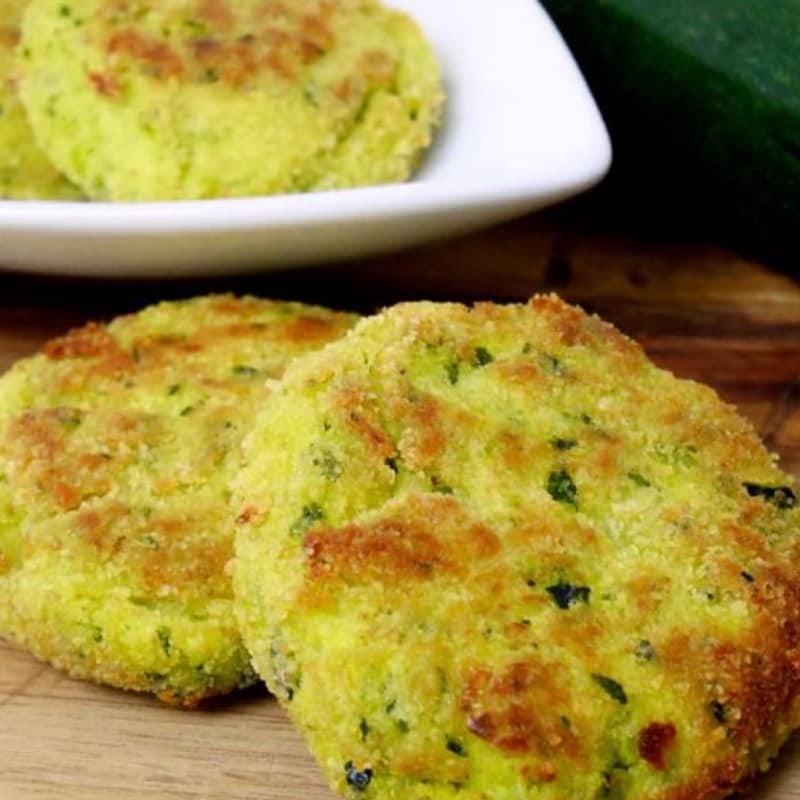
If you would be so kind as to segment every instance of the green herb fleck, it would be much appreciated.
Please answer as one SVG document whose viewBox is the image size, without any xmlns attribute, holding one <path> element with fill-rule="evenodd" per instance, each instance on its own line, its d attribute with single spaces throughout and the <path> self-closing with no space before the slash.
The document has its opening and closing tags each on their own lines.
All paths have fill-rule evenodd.
<svg viewBox="0 0 800 800">
<path fill-rule="evenodd" d="M 550 441 L 551 446 L 558 451 L 568 451 L 576 447 L 578 443 L 575 439 L 555 438 Z"/>
<path fill-rule="evenodd" d="M 578 602 L 582 602 L 588 604 L 591 592 L 591 588 L 584 586 L 576 586 L 560 579 L 557 584 L 546 587 L 546 590 L 558 607 L 563 610 L 568 610 Z"/>
<path fill-rule="evenodd" d="M 787 486 L 768 486 L 750 482 L 744 482 L 743 485 L 750 497 L 761 497 L 767 502 L 782 510 L 792 509 L 797 505 L 797 497 L 793 490 Z"/>
<path fill-rule="evenodd" d="M 432 487 L 434 492 L 445 495 L 450 495 L 454 494 L 453 488 L 440 480 L 436 475 L 431 478 Z"/>
<path fill-rule="evenodd" d="M 323 449 L 312 459 L 312 463 L 320 472 L 325 479 L 333 481 L 339 478 L 343 471 L 341 463 L 330 450 Z"/>
<path fill-rule="evenodd" d="M 345 765 L 345 775 L 347 784 L 352 787 L 355 791 L 362 792 L 366 790 L 372 779 L 373 773 L 371 769 L 367 768 L 363 770 L 358 770 L 354 765 L 352 761 L 348 761 Z"/>
<path fill-rule="evenodd" d="M 743 571 L 740 573 L 742 578 L 749 583 L 753 583 L 755 581 L 755 577 L 750 573 L 746 571 Z"/>
<path fill-rule="evenodd" d="M 236 376 L 243 377 L 251 378 L 256 376 L 259 374 L 259 370 L 253 366 L 245 365 L 237 365 L 233 367 L 233 372 Z"/>
<path fill-rule="evenodd" d="M 632 471 L 627 473 L 627 477 L 636 485 L 644 488 L 651 486 L 651 483 L 643 476 L 638 472 Z"/>
<path fill-rule="evenodd" d="M 171 650 L 172 649 L 170 631 L 168 627 L 164 626 L 160 626 L 157 630 L 157 636 L 162 649 L 166 656 L 170 656 Z"/>
<path fill-rule="evenodd" d="M 547 487 L 547 491 L 555 501 L 571 506 L 576 509 L 578 508 L 577 493 L 577 488 L 570 474 L 565 468 L 561 470 L 551 472 L 548 478 Z"/>
<path fill-rule="evenodd" d="M 456 755 L 463 758 L 467 757 L 467 753 L 461 741 L 454 737 L 448 735 L 446 738 L 446 746 L 447 750 Z"/>
<path fill-rule="evenodd" d="M 616 681 L 606 676 L 592 672 L 591 676 L 595 683 L 599 686 L 614 700 L 622 705 L 627 704 L 628 698 L 622 685 Z"/>
<path fill-rule="evenodd" d="M 709 708 L 715 720 L 721 724 L 724 724 L 726 720 L 726 709 L 723 703 L 717 700 L 713 700 L 709 705 Z"/>
<path fill-rule="evenodd" d="M 458 383 L 460 375 L 460 366 L 458 361 L 451 361 L 446 365 L 445 369 L 447 377 L 451 385 L 454 385 Z"/>
<path fill-rule="evenodd" d="M 562 363 L 557 357 L 547 354 L 544 357 L 545 361 L 545 365 L 549 372 L 554 375 L 560 377 L 566 374 L 566 369 Z"/>
<path fill-rule="evenodd" d="M 361 718 L 359 726 L 359 729 L 362 742 L 365 741 L 370 732 L 370 727 L 365 718 Z"/>
<path fill-rule="evenodd" d="M 494 361 L 494 356 L 485 347 L 479 346 L 475 348 L 475 352 L 473 366 L 479 367 L 487 365 Z"/>
<path fill-rule="evenodd" d="M 321 507 L 316 503 L 312 503 L 303 507 L 301 514 L 291 527 L 290 532 L 292 536 L 300 536 L 307 532 L 314 524 L 324 518 L 324 513 Z"/>
<path fill-rule="evenodd" d="M 649 640 L 641 640 L 634 650 L 635 657 L 642 662 L 647 662 L 651 661 L 656 657 L 656 653 L 655 649 Z"/>
</svg>

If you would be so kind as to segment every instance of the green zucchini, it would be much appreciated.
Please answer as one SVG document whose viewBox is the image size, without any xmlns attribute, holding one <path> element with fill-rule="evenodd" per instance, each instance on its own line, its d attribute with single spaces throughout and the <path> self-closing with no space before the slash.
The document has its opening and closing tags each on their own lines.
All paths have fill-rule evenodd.
<svg viewBox="0 0 800 800">
<path fill-rule="evenodd" d="M 800 248 L 800 0 L 542 0 L 580 64 L 606 118 L 614 142 L 617 163 L 611 179 L 637 207 L 681 215 L 688 211 L 721 224 L 726 232 L 773 255 L 796 257 Z"/>
</svg>

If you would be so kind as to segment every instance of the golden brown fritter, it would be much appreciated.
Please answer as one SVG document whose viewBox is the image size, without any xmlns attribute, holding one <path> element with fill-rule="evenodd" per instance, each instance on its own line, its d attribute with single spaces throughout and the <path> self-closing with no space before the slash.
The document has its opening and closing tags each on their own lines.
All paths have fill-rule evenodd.
<svg viewBox="0 0 800 800">
<path fill-rule="evenodd" d="M 17 52 L 22 17 L 29 0 L 0 0 L 0 199 L 78 200 L 82 194 L 59 173 L 36 143 L 23 106 L 18 96 Z"/>
<path fill-rule="evenodd" d="M 48 343 L 41 354 L 16 364 L 0 381 L 0 632 L 74 676 L 129 689 L 153 692 L 170 702 L 188 705 L 255 680 L 234 620 L 230 580 L 225 571 L 234 545 L 228 511 L 228 480 L 238 464 L 240 438 L 268 393 L 265 382 L 280 376 L 290 360 L 340 336 L 355 321 L 352 316 L 314 307 L 256 299 L 218 296 L 159 304 L 106 325 L 90 324 Z"/>
<path fill-rule="evenodd" d="M 339 188 L 406 180 L 415 168 L 441 116 L 443 94 L 437 61 L 420 28 L 406 15 L 369 0 L 151 0 L 32 0 L 23 25 L 21 95 L 38 138 L 48 155 L 94 200 L 167 200 L 258 195 Z"/>
<path fill-rule="evenodd" d="M 333 786 L 348 796 L 392 800 L 582 799 L 707 800 L 728 795 L 767 763 L 800 720 L 800 510 L 790 478 L 779 470 L 749 424 L 709 389 L 655 368 L 636 344 L 609 325 L 548 295 L 522 305 L 404 304 L 360 323 L 348 337 L 291 366 L 245 442 L 245 465 L 236 482 L 234 504 L 239 517 L 234 585 L 242 633 L 257 668 L 302 730 Z"/>
</svg>

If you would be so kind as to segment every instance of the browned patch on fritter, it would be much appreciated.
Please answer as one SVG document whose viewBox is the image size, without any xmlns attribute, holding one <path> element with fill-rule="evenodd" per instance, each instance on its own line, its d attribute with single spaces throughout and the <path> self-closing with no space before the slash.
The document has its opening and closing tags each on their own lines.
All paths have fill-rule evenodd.
<svg viewBox="0 0 800 800">
<path fill-rule="evenodd" d="M 370 456 L 382 463 L 397 454 L 395 444 L 384 428 L 375 402 L 367 390 L 353 385 L 336 391 L 332 400 L 333 406 L 344 422 L 365 446 Z"/>
<path fill-rule="evenodd" d="M 700 700 L 710 717 L 709 705 L 712 701 L 720 703 L 726 728 L 735 732 L 738 741 L 753 746 L 759 741 L 768 739 L 777 719 L 790 719 L 795 700 L 800 690 L 800 589 L 789 573 L 777 567 L 765 567 L 754 583 L 746 585 L 756 611 L 752 624 L 733 642 L 691 636 L 685 632 L 677 632 L 657 649 L 665 666 L 695 686 L 704 688 L 708 695 Z"/>
<path fill-rule="evenodd" d="M 112 99 L 118 99 L 122 93 L 122 85 L 117 77 L 113 74 L 94 71 L 87 72 L 87 77 L 99 95 Z"/>
<path fill-rule="evenodd" d="M 112 336 L 104 325 L 96 323 L 90 323 L 82 327 L 71 331 L 64 336 L 52 340 L 43 346 L 43 352 L 46 357 L 52 360 L 81 359 L 97 359 L 92 366 L 92 373 L 112 377 L 116 377 L 133 370 L 135 365 L 132 356 L 122 348 Z"/>
<path fill-rule="evenodd" d="M 0 47 L 11 49 L 15 48 L 19 41 L 20 36 L 19 31 L 16 27 L 0 25 Z"/>
<path fill-rule="evenodd" d="M 153 416 L 131 412 L 112 412 L 103 417 L 100 427 L 94 427 L 95 417 L 85 418 L 84 412 L 68 408 L 28 410 L 12 420 L 8 427 L 4 446 L 10 469 L 10 480 L 21 496 L 36 495 L 46 506 L 50 501 L 63 510 L 72 510 L 89 497 L 102 496 L 112 489 L 121 470 L 138 458 L 140 444 L 154 444 L 164 431 Z M 84 431 L 87 426 L 92 427 L 88 434 Z"/>
<path fill-rule="evenodd" d="M 94 470 L 76 469 L 80 464 L 74 464 L 67 451 L 66 438 L 75 424 L 79 424 L 82 417 L 81 413 L 73 409 L 58 408 L 27 411 L 15 418 L 9 423 L 5 445 L 6 455 L 12 468 L 10 477 L 13 485 L 27 484 L 50 495 L 58 507 L 67 510 L 76 507 L 87 493 L 101 490 L 107 486 L 107 481 Z"/>
<path fill-rule="evenodd" d="M 197 16 L 201 19 L 211 24 L 214 28 L 220 32 L 227 32 L 233 27 L 234 21 L 234 17 L 229 3 L 224 0 L 202 0 L 199 5 L 197 12 Z"/>
<path fill-rule="evenodd" d="M 372 88 L 379 88 L 390 89 L 394 80 L 395 64 L 393 60 L 385 51 L 377 50 L 369 50 L 361 58 L 358 67 L 358 72 Z"/>
<path fill-rule="evenodd" d="M 229 597 L 231 591 L 224 573 L 225 566 L 233 556 L 233 542 L 231 537 L 203 538 L 204 522 L 202 517 L 183 516 L 157 519 L 152 526 L 159 544 L 158 549 L 148 555 L 140 567 L 145 585 L 160 593 L 166 591 L 203 597 Z"/>
<path fill-rule="evenodd" d="M 638 751 L 642 758 L 649 763 L 657 770 L 663 772 L 666 768 L 666 758 L 669 752 L 675 748 L 677 733 L 674 723 L 653 722 L 640 730 L 638 740 Z"/>
<path fill-rule="evenodd" d="M 411 580 L 425 580 L 446 575 L 464 575 L 474 561 L 484 559 L 498 552 L 500 545 L 497 536 L 484 525 L 468 520 L 459 502 L 452 498 L 428 495 L 412 495 L 407 498 L 402 509 L 394 514 L 363 525 L 351 524 L 339 529 L 318 527 L 307 534 L 304 541 L 308 577 L 311 582 L 333 577 L 351 583 L 378 580 L 390 586 Z"/>
<path fill-rule="evenodd" d="M 619 355 L 618 364 L 628 370 L 642 362 L 643 354 L 639 345 L 624 335 L 613 326 L 594 316 L 588 315 L 579 308 L 569 305 L 554 295 L 539 295 L 532 298 L 529 305 L 534 312 L 546 318 L 548 327 L 555 332 L 561 342 L 569 347 L 580 345 L 591 347 L 599 347 L 607 353 Z"/>
<path fill-rule="evenodd" d="M 131 28 L 112 34 L 107 43 L 107 51 L 109 55 L 114 56 L 119 55 L 126 56 L 141 63 L 146 74 L 156 78 L 163 79 L 183 76 L 185 69 L 182 58 L 175 50 L 163 42 Z"/>
<path fill-rule="evenodd" d="M 636 610 L 640 618 L 646 618 L 652 615 L 661 604 L 669 591 L 670 581 L 669 577 L 645 574 L 635 576 L 623 584 L 627 595 L 632 598 L 636 606 Z"/>
<path fill-rule="evenodd" d="M 127 526 L 126 519 L 130 514 L 125 506 L 120 503 L 114 503 L 102 509 L 89 509 L 78 512 L 76 528 L 83 540 L 105 559 L 117 555 L 125 540 L 123 532 Z"/>
<path fill-rule="evenodd" d="M 188 334 L 170 334 L 140 337 L 134 345 L 140 369 L 147 369 L 175 363 L 176 358 L 224 348 L 230 343 L 243 340 L 251 340 L 254 345 L 261 343 L 289 344 L 303 346 L 332 340 L 349 327 L 349 321 L 346 317 L 329 319 L 307 315 L 282 322 L 261 323 L 244 319 L 210 323 Z"/>
<path fill-rule="evenodd" d="M 263 73 L 270 73 L 290 82 L 297 80 L 303 68 L 322 57 L 335 43 L 331 19 L 338 10 L 337 4 L 321 2 L 313 14 L 294 9 L 291 4 L 267 2 L 255 7 L 243 9 L 223 0 L 201 0 L 195 12 L 195 20 L 207 26 L 208 33 L 199 37 L 189 33 L 171 43 L 132 27 L 113 33 L 105 45 L 111 57 L 123 57 L 139 66 L 145 74 L 157 79 L 186 78 L 198 83 L 221 82 L 236 88 L 246 86 Z M 384 66 L 375 58 L 359 64 L 363 78 L 385 84 Z"/>
<path fill-rule="evenodd" d="M 502 750 L 515 755 L 536 755 L 546 759 L 561 756 L 571 760 L 581 760 L 583 749 L 573 723 L 567 720 L 570 700 L 569 690 L 557 680 L 558 669 L 553 664 L 546 664 L 530 657 L 496 672 L 487 667 L 472 670 L 467 676 L 460 700 L 461 710 L 466 714 L 468 727 L 471 732 Z"/>
<path fill-rule="evenodd" d="M 415 393 L 410 396 L 391 398 L 387 404 L 392 417 L 402 425 L 403 435 L 400 444 L 400 451 L 410 470 L 423 470 L 431 467 L 435 460 L 440 457 L 445 450 L 447 442 L 444 424 L 444 404 L 432 395 Z"/>
<path fill-rule="evenodd" d="M 284 334 L 287 340 L 293 343 L 308 343 L 329 341 L 337 331 L 343 331 L 345 327 L 340 319 L 309 316 L 300 316 L 289 322 L 284 329 Z"/>
<path fill-rule="evenodd" d="M 261 513 L 255 506 L 248 506 L 240 512 L 235 521 L 236 525 L 244 525 L 249 524 L 259 517 Z"/>
<path fill-rule="evenodd" d="M 195 515 L 188 513 L 146 517 L 117 501 L 78 511 L 76 518 L 75 530 L 85 544 L 91 547 L 104 561 L 113 558 L 116 565 L 127 570 L 140 582 L 141 588 L 153 596 L 176 595 L 206 597 L 227 597 L 230 593 L 224 574 L 224 567 L 233 555 L 233 545 L 230 537 L 205 538 L 203 534 L 208 523 L 200 514 Z"/>
<path fill-rule="evenodd" d="M 536 363 L 529 359 L 517 359 L 500 362 L 496 366 L 494 372 L 510 383 L 523 387 L 533 387 L 540 388 L 546 385 L 547 381 L 547 377 L 541 368 Z"/>
</svg>

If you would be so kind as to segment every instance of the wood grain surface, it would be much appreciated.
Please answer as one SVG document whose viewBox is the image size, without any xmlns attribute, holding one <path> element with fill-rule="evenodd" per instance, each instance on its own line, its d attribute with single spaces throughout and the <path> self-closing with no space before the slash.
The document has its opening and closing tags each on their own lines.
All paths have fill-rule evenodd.
<svg viewBox="0 0 800 800">
<path fill-rule="evenodd" d="M 797 278 L 688 237 L 614 233 L 594 225 L 584 212 L 568 210 L 522 220 L 475 236 L 382 259 L 238 279 L 191 282 L 127 282 L 50 279 L 0 273 L 0 368 L 35 349 L 46 339 L 68 327 L 138 307 L 153 300 L 208 291 L 246 291 L 367 311 L 404 298 L 519 300 L 537 291 L 553 290 L 612 321 L 642 342 L 654 360 L 683 376 L 707 382 L 751 419 L 787 469 L 800 479 L 800 283 Z M 223 798 L 233 800 L 333 800 L 320 774 L 276 703 L 260 690 L 216 702 L 197 712 L 168 710 L 149 698 L 77 683 L 0 640 L 0 800 L 55 797 L 59 800 Z M 772 771 L 758 781 L 749 796 L 761 800 L 800 800 L 800 740 L 796 737 L 787 745 Z"/>
</svg>

